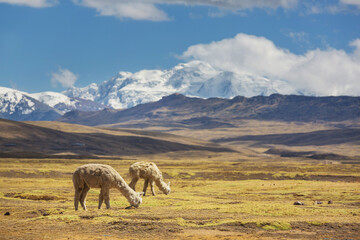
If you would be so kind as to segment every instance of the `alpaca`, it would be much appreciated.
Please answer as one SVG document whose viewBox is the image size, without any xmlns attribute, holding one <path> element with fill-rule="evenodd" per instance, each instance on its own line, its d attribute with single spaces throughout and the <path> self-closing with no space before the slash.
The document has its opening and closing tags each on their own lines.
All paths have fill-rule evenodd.
<svg viewBox="0 0 360 240">
<path fill-rule="evenodd" d="M 78 206 L 79 200 L 83 209 L 86 210 L 86 206 L 85 203 L 87 194 L 91 187 L 96 188 L 101 188 L 99 199 L 98 208 L 100 209 L 104 200 L 108 210 L 110 207 L 110 203 L 109 192 L 110 188 L 117 188 L 127 199 L 131 206 L 138 207 L 142 202 L 142 198 L 143 193 L 138 193 L 128 186 L 127 184 L 117 171 L 108 165 L 100 164 L 87 164 L 77 168 L 73 175 L 73 182 L 75 190 L 75 194 L 74 201 L 75 210 L 78 210 Z"/>
<path fill-rule="evenodd" d="M 162 174 L 160 170 L 158 168 L 155 163 L 149 162 L 136 162 L 130 166 L 129 171 L 132 180 L 131 181 L 129 185 L 135 192 L 135 186 L 139 178 L 143 178 L 145 180 L 143 190 L 144 196 L 145 196 L 148 185 L 150 183 L 152 193 L 155 197 L 154 182 L 158 186 L 161 191 L 167 195 L 170 194 L 171 189 L 170 188 L 170 182 L 167 184 L 163 181 Z"/>
</svg>

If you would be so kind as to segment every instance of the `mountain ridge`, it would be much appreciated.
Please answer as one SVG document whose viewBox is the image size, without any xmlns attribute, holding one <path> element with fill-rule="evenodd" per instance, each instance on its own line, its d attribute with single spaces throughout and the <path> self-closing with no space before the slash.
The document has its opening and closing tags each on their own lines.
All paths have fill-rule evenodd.
<svg viewBox="0 0 360 240">
<path fill-rule="evenodd" d="M 293 95 L 285 95 L 275 94 L 268 96 L 259 96 L 248 98 L 240 96 L 231 99 L 213 98 L 205 99 L 185 96 L 177 93 L 164 97 L 158 101 L 149 103 L 141 104 L 129 109 L 112 111 L 106 110 L 99 112 L 71 112 L 64 115 L 59 121 L 89 125 L 113 124 L 134 121 L 150 122 L 155 125 L 158 124 L 178 124 L 191 123 L 191 119 L 198 122 L 200 118 L 208 117 L 207 121 L 214 121 L 218 124 L 230 124 L 231 121 L 245 119 L 268 120 L 309 122 L 314 121 L 342 121 L 354 119 L 360 119 L 360 97 L 351 97 L 347 96 L 333 97 L 316 97 Z"/>
</svg>

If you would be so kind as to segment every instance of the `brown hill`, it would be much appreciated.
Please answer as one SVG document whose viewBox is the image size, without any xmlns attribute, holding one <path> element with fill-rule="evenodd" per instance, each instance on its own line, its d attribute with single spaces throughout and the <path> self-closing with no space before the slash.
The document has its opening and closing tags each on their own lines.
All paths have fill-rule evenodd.
<svg viewBox="0 0 360 240">
<path fill-rule="evenodd" d="M 26 123 L 0 119 L 0 155 L 5 156 L 16 153 L 20 154 L 27 153 L 56 154 L 98 155 L 126 155 L 145 154 L 195 150 L 216 152 L 227 151 L 233 151 L 226 148 L 222 148 L 215 144 L 202 142 L 168 134 L 154 133 L 147 131 L 125 131 L 94 128 L 56 122 L 42 122 Z"/>
<path fill-rule="evenodd" d="M 274 94 L 268 97 L 264 96 L 259 96 L 250 98 L 240 97 L 236 97 L 232 99 L 224 99 L 216 98 L 204 99 L 187 97 L 180 94 L 173 94 L 156 102 L 143 104 L 124 110 L 105 110 L 97 112 L 71 112 L 64 115 L 59 121 L 93 126 L 107 124 L 128 123 L 127 127 L 165 126 L 170 127 L 205 128 L 231 127 L 231 122 L 243 119 L 310 122 L 317 121 L 342 121 L 356 119 L 360 119 L 360 97 L 349 97 L 345 96 L 335 97 L 316 97 Z"/>
<path fill-rule="evenodd" d="M 248 135 L 236 137 L 214 139 L 213 142 L 221 143 L 225 143 L 243 141 L 255 142 L 258 145 L 267 145 L 272 144 L 276 145 L 297 146 L 319 146 L 341 144 L 346 144 L 350 143 L 353 144 L 360 145 L 360 128 L 345 128 L 343 129 L 332 129 L 300 133 L 269 134 L 263 135 Z"/>
</svg>

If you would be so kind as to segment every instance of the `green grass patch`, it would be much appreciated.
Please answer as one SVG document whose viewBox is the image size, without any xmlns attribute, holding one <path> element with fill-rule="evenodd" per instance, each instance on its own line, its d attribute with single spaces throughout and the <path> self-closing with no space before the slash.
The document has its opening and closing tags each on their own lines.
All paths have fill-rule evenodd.
<svg viewBox="0 0 360 240">
<path fill-rule="evenodd" d="M 324 223 L 319 222 L 315 221 L 308 221 L 307 223 L 314 226 L 322 226 Z"/>
<path fill-rule="evenodd" d="M 51 220 L 55 220 L 64 222 L 69 223 L 74 222 L 78 222 L 80 219 L 78 215 L 51 215 L 47 216 L 39 217 L 41 218 L 45 218 Z"/>
</svg>

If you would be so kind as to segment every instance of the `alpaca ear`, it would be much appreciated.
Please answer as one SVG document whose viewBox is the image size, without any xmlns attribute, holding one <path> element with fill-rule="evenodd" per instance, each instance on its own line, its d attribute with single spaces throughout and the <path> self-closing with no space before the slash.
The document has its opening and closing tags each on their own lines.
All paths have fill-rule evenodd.
<svg viewBox="0 0 360 240">
<path fill-rule="evenodd" d="M 170 186 L 170 181 L 168 184 L 169 188 Z"/>
<path fill-rule="evenodd" d="M 145 195 L 145 193 L 144 192 L 140 192 L 138 193 L 140 197 Z"/>
</svg>

